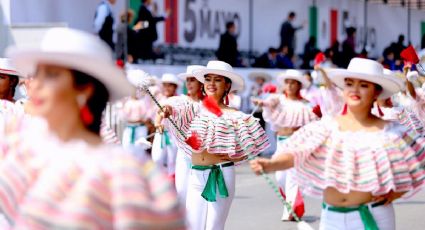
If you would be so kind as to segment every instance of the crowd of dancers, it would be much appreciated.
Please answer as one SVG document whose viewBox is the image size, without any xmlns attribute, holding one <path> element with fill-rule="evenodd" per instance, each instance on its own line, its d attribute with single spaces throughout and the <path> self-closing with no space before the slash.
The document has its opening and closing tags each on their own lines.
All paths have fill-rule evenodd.
<svg viewBox="0 0 425 230">
<path fill-rule="evenodd" d="M 250 115 L 239 111 L 240 99 L 233 92 L 242 92 L 246 86 L 244 78 L 225 62 L 211 60 L 207 66 L 192 65 L 182 74 L 164 74 L 160 80 L 130 64 L 122 68 L 116 65 L 108 46 L 95 36 L 72 29 L 53 29 L 48 31 L 38 49 L 9 48 L 6 57 L 0 61 L 0 229 L 168 229 L 223 230 L 235 193 L 235 166 L 249 163 L 255 174 L 275 172 L 281 195 L 288 203 L 283 210 L 282 221 L 298 221 L 305 212 L 303 196 L 314 196 L 323 200 L 320 229 L 395 229 L 394 200 L 411 196 L 425 185 L 425 142 L 423 130 L 425 119 L 425 94 L 420 74 L 412 69 L 416 63 L 406 66 L 403 72 L 391 72 L 374 60 L 353 58 L 347 69 L 326 69 L 318 62 L 315 67 L 315 79 L 321 79 L 322 87 L 316 87 L 309 76 L 299 70 L 287 70 L 275 77 L 265 72 L 253 72 L 249 77 L 254 83 L 251 100 L 254 109 Z M 124 132 L 118 133 L 107 124 L 105 110 L 108 102 L 121 105 L 118 116 L 125 124 Z M 265 131 L 266 124 L 276 133 L 276 153 L 270 158 L 257 157 L 271 146 Z M 177 95 L 184 83 L 186 94 Z"/>
</svg>

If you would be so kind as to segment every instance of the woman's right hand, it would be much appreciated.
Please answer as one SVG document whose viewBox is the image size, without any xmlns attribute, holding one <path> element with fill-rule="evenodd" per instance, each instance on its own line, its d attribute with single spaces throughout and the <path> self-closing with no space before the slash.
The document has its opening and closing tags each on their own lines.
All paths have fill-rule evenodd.
<svg viewBox="0 0 425 230">
<path fill-rule="evenodd" d="M 267 172 L 266 167 L 267 169 L 267 165 L 269 165 L 271 161 L 270 159 L 264 158 L 256 158 L 252 160 L 251 159 L 250 164 L 251 169 L 256 175 L 260 175 Z"/>
<path fill-rule="evenodd" d="M 254 105 L 259 106 L 263 106 L 264 104 L 263 100 L 255 98 L 252 98 L 251 100 Z"/>
<path fill-rule="evenodd" d="M 155 127 L 158 131 L 158 132 L 162 134 L 164 130 L 164 127 L 162 123 L 163 119 L 166 118 L 170 117 L 172 113 L 172 107 L 168 105 L 164 105 L 166 106 L 163 106 L 163 111 L 159 110 L 155 118 L 155 124 L 154 122 Z"/>
</svg>

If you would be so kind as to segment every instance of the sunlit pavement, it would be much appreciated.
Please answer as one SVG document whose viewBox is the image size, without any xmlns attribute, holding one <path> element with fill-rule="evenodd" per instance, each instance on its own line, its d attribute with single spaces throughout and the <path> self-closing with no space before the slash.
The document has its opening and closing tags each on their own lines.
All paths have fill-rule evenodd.
<svg viewBox="0 0 425 230">
<path fill-rule="evenodd" d="M 247 165 L 237 167 L 236 186 L 236 196 L 233 202 L 226 225 L 226 230 L 232 230 L 247 229 L 270 230 L 281 229 L 288 230 L 297 229 L 295 223 L 280 221 L 283 207 L 280 201 L 264 179 L 260 176 L 256 176 L 252 173 Z M 397 230 L 421 230 L 425 229 L 425 191 L 421 191 L 408 200 L 401 200 L 395 203 Z M 303 219 L 309 223 L 314 229 L 318 229 L 319 224 L 321 201 L 315 199 L 305 198 L 306 208 L 306 213 Z"/>
</svg>

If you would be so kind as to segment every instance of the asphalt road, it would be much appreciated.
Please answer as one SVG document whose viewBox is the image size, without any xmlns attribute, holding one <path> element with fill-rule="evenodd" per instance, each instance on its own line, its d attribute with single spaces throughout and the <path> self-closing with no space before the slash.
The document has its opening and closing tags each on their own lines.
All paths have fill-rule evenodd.
<svg viewBox="0 0 425 230">
<path fill-rule="evenodd" d="M 280 218 L 282 214 L 283 206 L 265 180 L 260 176 L 255 176 L 250 170 L 247 165 L 237 167 L 236 186 L 236 196 L 233 202 L 226 225 L 226 230 L 237 230 L 241 229 L 248 230 L 274 230 L 278 229 L 283 230 L 288 230 L 297 229 L 295 223 L 289 222 L 281 222 Z M 395 202 L 396 220 L 397 229 L 402 230 L 425 230 L 425 191 L 421 191 L 411 198 L 407 200 L 402 200 Z M 316 199 L 307 198 L 305 199 L 306 209 L 306 213 L 303 219 L 311 225 L 314 229 L 318 229 L 320 218 L 321 201 Z"/>
</svg>

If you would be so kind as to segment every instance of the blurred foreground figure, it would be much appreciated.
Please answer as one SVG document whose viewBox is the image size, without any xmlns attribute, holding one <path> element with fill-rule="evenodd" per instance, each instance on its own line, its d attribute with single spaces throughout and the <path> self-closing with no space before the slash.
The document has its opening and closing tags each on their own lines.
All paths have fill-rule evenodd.
<svg viewBox="0 0 425 230">
<path fill-rule="evenodd" d="M 96 37 L 86 33 L 69 29 L 51 29 L 45 36 L 39 49 L 30 50 L 9 49 L 8 54 L 19 71 L 24 74 L 33 72 L 30 90 L 30 99 L 32 118 L 9 120 L 4 131 L 0 133 L 0 207 L 3 217 L 1 229 L 167 229 L 184 229 L 183 216 L 178 204 L 175 192 L 163 173 L 150 161 L 141 162 L 118 146 L 104 144 L 99 136 L 102 114 L 108 100 L 116 100 L 133 91 L 133 87 L 127 82 L 123 71 L 114 65 L 111 49 Z"/>
</svg>

